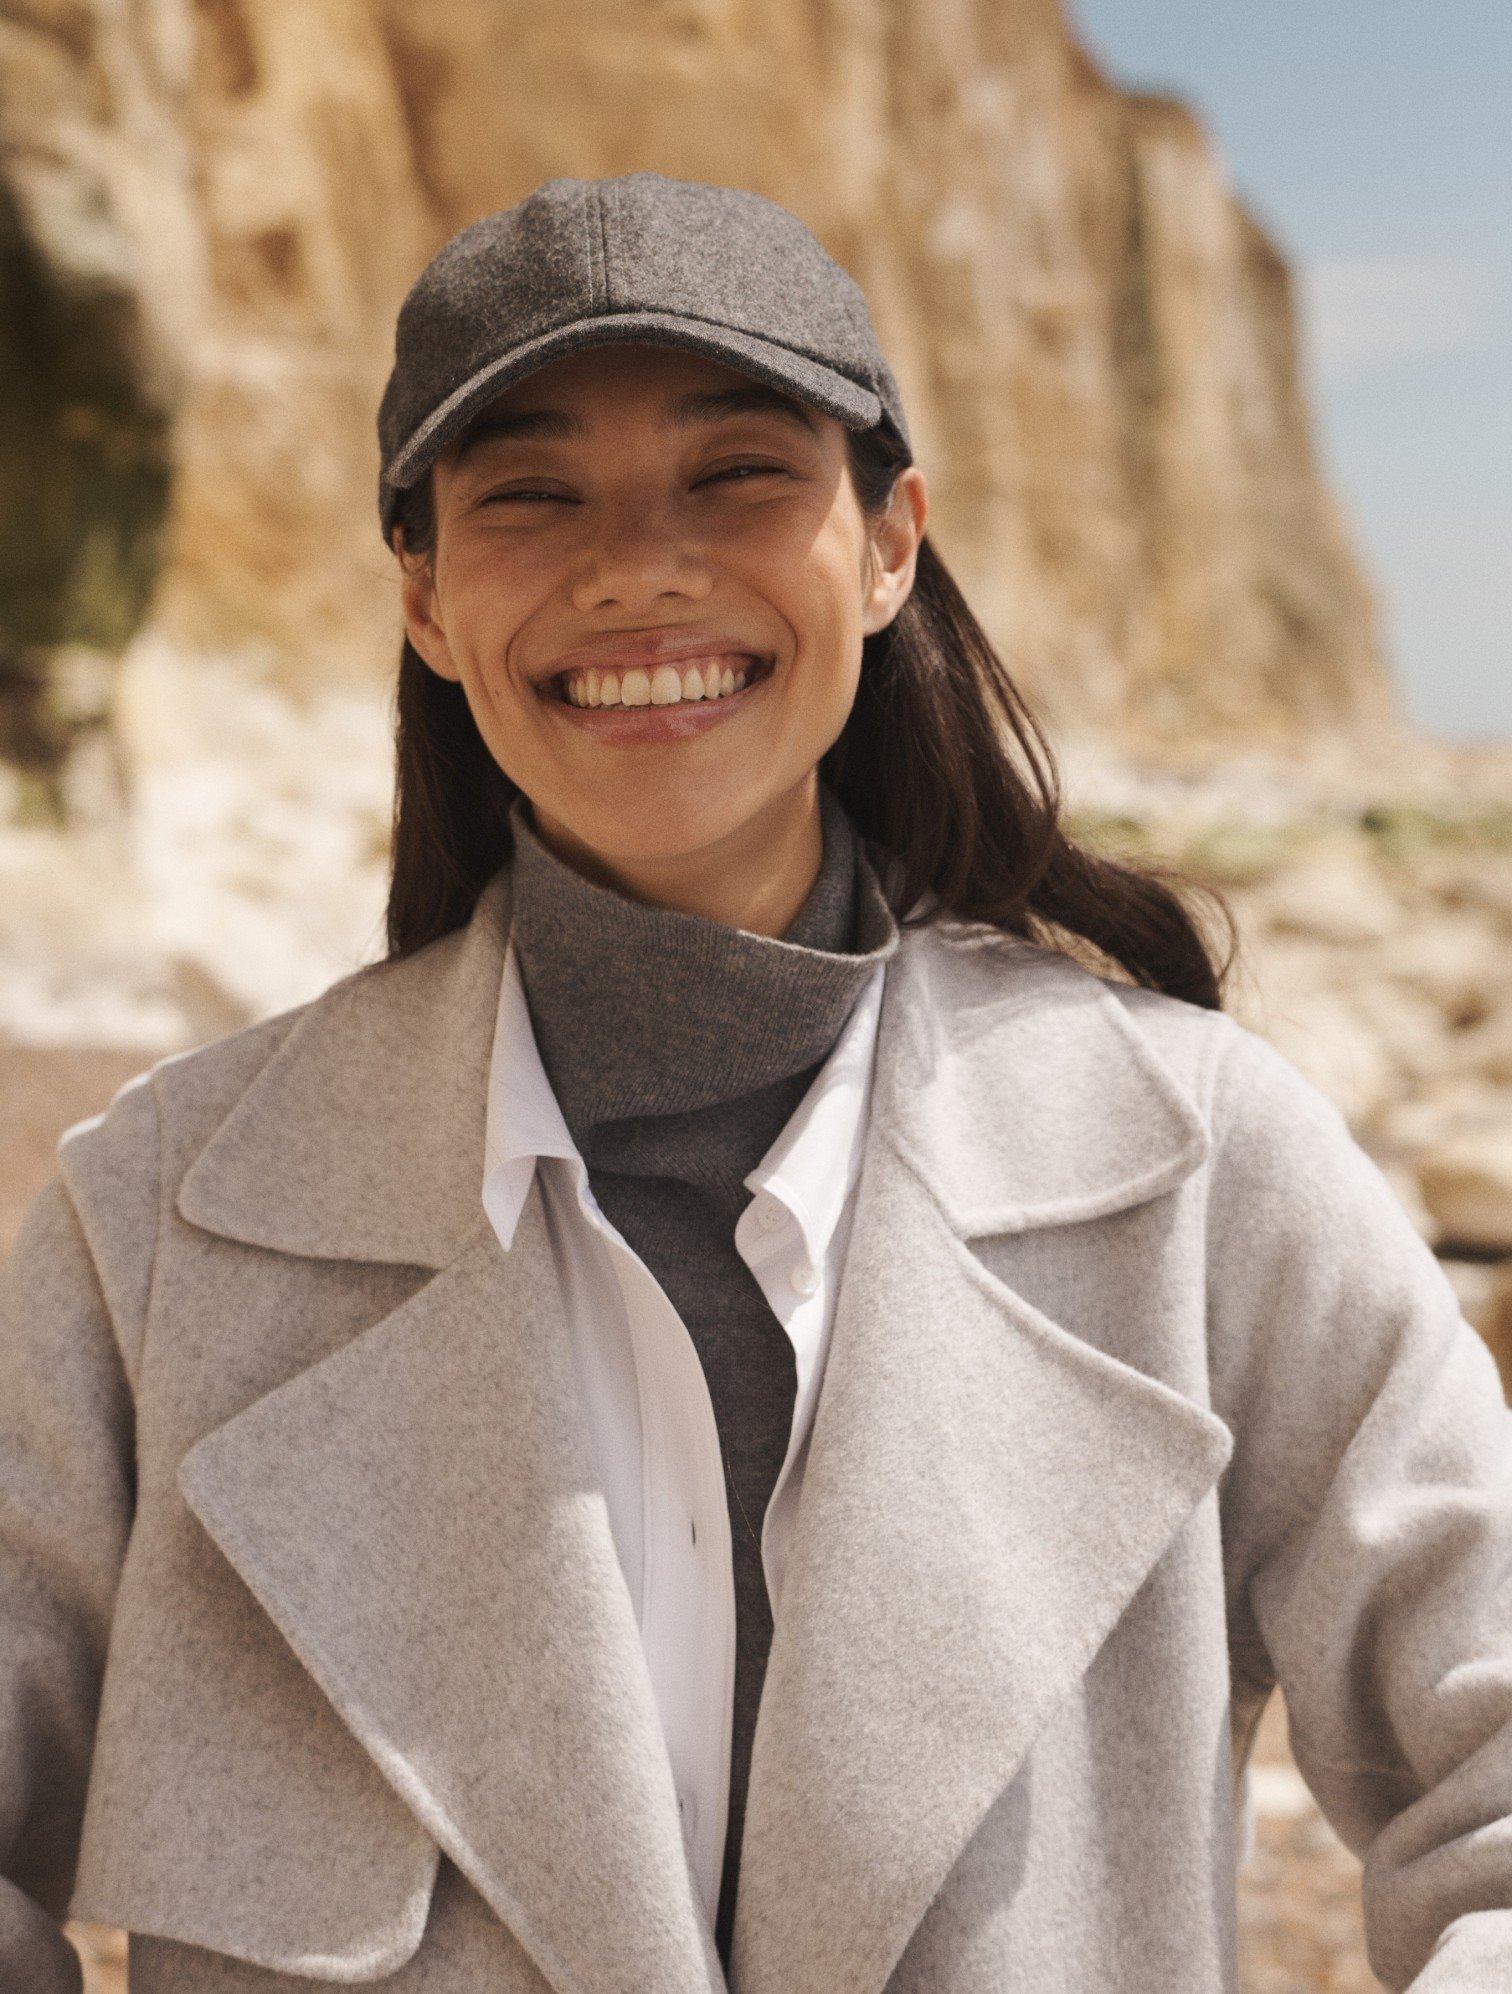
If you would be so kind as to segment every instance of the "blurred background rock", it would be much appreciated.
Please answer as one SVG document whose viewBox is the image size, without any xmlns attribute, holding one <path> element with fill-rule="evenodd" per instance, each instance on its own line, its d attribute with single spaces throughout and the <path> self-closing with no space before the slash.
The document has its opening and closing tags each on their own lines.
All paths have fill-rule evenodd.
<svg viewBox="0 0 1512 1994">
<path fill-rule="evenodd" d="M 933 501 L 931 532 L 1052 736 L 1075 831 L 1222 888 L 1244 939 L 1230 1003 L 1336 1099 L 1443 1261 L 1512 1386 L 1512 743 L 1433 737 L 1407 720 L 1370 576 L 1320 456 L 1293 276 L 1284 248 L 1238 193 L 1198 110 L 1169 93 L 1119 87 L 1054 0 L 940 7 L 923 1 L 557 0 L 0 0 L 0 1246 L 52 1166 L 57 1135 L 150 1061 L 300 1001 L 380 951 L 391 789 L 391 687 L 401 629 L 394 565 L 376 530 L 374 417 L 400 298 L 425 259 L 456 229 L 554 175 L 656 170 L 754 188 L 791 206 L 863 285 L 903 389 Z M 1358 1864 L 1323 1822 L 1289 1759 L 1279 1695 L 1256 1745 L 1257 1847 L 1241 1881 L 1247 1991 L 1372 1988 L 1359 1933 Z M 77 1927 L 95 1988 L 122 1985 L 119 1938 Z"/>
</svg>

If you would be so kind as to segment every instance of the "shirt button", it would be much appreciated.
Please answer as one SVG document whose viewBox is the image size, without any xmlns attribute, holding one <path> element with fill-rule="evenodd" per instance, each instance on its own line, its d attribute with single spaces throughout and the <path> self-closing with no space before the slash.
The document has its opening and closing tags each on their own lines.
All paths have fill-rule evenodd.
<svg viewBox="0 0 1512 1994">
<path fill-rule="evenodd" d="M 805 1296 L 813 1294 L 819 1285 L 820 1279 L 820 1272 L 811 1262 L 803 1261 L 795 1266 L 790 1275 L 791 1284 L 797 1292 Z"/>
</svg>

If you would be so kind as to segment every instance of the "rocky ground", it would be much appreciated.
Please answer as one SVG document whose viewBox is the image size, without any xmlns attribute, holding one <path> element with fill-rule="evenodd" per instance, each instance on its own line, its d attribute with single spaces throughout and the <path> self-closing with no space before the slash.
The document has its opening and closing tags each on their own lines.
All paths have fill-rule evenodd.
<svg viewBox="0 0 1512 1994">
<path fill-rule="evenodd" d="M 1057 744 L 1072 829 L 1099 848 L 1166 866 L 1224 894 L 1239 923 L 1241 947 L 1228 1001 L 1336 1099 L 1454 1279 L 1468 1316 L 1492 1346 L 1512 1393 L 1512 750 L 1466 753 L 1424 743 L 1410 755 L 1374 762 L 1341 752 L 1298 759 L 1145 760 L 1087 741 Z M 50 1166 L 56 1135 L 154 1059 L 305 997 L 379 950 L 388 801 L 387 716 L 378 703 L 346 698 L 297 708 L 231 669 L 184 676 L 167 655 L 138 661 L 135 746 L 127 713 L 136 812 L 129 830 L 102 825 L 63 842 L 40 830 L 0 831 L 0 1250 Z M 1361 1931 L 1358 1863 L 1321 1818 L 1287 1751 L 1284 1705 L 1273 1697 L 1253 1753 L 1258 1843 L 1240 1882 L 1245 1994 L 1371 1990 Z M 123 1988 L 118 1936 L 77 1926 L 94 1994 Z"/>
<path fill-rule="evenodd" d="M 1380 1986 L 1366 1959 L 1361 1911 L 1361 1865 L 1322 1817 L 1293 1762 L 1287 1743 L 1284 1701 L 1277 1692 L 1266 1707 L 1251 1758 L 1251 1779 L 1256 1801 L 1256 1846 L 1239 1879 L 1241 1994 L 1375 1994 Z"/>
<path fill-rule="evenodd" d="M 1179 773 L 1123 768 L 1092 745 L 1063 756 L 1073 826 L 1098 848 L 1168 866 L 1222 894 L 1237 920 L 1241 942 L 1227 1007 L 1277 1045 L 1337 1103 L 1453 1279 L 1467 1314 L 1489 1341 L 1512 1391 L 1512 749 L 1457 753 L 1424 742 L 1410 763 L 1279 768 L 1241 762 Z"/>
</svg>

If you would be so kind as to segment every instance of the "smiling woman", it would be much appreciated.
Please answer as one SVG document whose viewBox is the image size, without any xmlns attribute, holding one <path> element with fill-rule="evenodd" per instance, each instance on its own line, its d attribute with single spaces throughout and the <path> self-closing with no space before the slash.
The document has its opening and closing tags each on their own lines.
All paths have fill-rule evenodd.
<svg viewBox="0 0 1512 1994">
<path fill-rule="evenodd" d="M 504 992 L 493 1045 L 486 1204 L 499 1238 L 513 1234 L 529 1150 L 543 1150 L 581 1174 L 553 1215 L 605 1507 L 637 1619 L 699 1896 L 720 1961 L 731 1961 L 755 1728 L 844 1240 L 855 1196 L 882 996 L 907 926 L 950 920 L 1086 952 L 1130 980 L 1216 1011 L 1222 975 L 1175 889 L 1077 850 L 1061 830 L 1050 751 L 926 535 L 929 491 L 861 293 L 792 216 L 755 196 L 640 174 L 602 183 L 557 182 L 455 239 L 405 303 L 381 420 L 381 520 L 401 568 L 398 772 L 389 962 L 424 958 L 508 886 Z"/>
</svg>

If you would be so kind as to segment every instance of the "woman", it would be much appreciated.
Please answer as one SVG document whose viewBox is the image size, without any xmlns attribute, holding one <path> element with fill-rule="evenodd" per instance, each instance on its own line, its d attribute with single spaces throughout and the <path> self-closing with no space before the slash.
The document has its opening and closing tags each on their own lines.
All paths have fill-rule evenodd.
<svg viewBox="0 0 1512 1994">
<path fill-rule="evenodd" d="M 1512 1429 L 1493 1363 L 1391 1192 L 1324 1097 L 1220 1007 L 1221 972 L 1175 891 L 1068 843 L 1034 728 L 924 533 L 928 492 L 860 293 L 793 216 L 752 194 L 641 175 L 552 183 L 452 240 L 406 299 L 380 421 L 382 526 L 400 564 L 399 772 L 388 955 L 304 1005 L 154 1068 L 68 1134 L 5 1266 L 0 1346 L 0 1607 L 5 1813 L 0 1980 L 19 1989 L 77 1988 L 64 1915 L 127 1928 L 134 1994 L 378 1981 L 397 1990 L 1175 1990 L 1236 1987 L 1235 1870 L 1248 1841 L 1243 1770 L 1261 1707 L 1279 1681 L 1302 1774 L 1363 1865 L 1370 1960 L 1387 1986 L 1460 1993 L 1512 1984 Z"/>
</svg>

